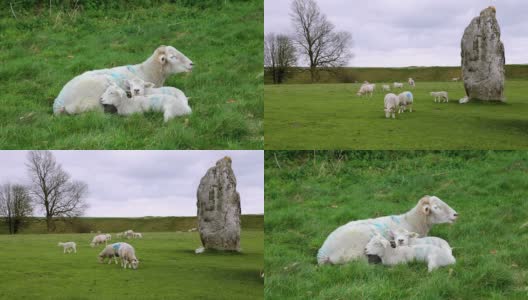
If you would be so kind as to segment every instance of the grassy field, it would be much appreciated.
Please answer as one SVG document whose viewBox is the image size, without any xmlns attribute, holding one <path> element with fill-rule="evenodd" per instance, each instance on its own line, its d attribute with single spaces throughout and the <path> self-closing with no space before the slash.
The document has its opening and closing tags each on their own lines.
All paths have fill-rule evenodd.
<svg viewBox="0 0 528 300">
<path fill-rule="evenodd" d="M 32 10 L 20 6 L 24 3 L 14 3 L 15 20 L 7 3 L 3 4 L 0 14 L 0 130 L 0 149 L 263 149 L 263 96 L 262 45 L 263 1 L 201 1 L 195 5 L 194 1 L 180 1 L 176 4 L 161 4 L 151 5 L 144 1 L 142 6 L 125 1 L 115 2 L 124 7 L 113 7 L 111 2 L 100 1 L 104 8 L 91 8 L 89 4 L 96 1 L 86 1 L 84 9 L 71 8 L 62 10 L 53 5 L 49 14 L 46 0 Z M 190 117 L 177 118 L 164 125 L 162 113 L 151 113 L 127 117 L 93 112 L 80 115 L 53 117 L 52 104 L 62 87 L 73 77 L 86 71 L 143 62 L 159 45 L 173 45 L 195 63 L 194 72 L 171 76 L 164 85 L 180 88 L 189 98 L 193 113 Z"/>
<path fill-rule="evenodd" d="M 381 90 L 381 83 L 377 83 L 377 91 L 372 98 L 356 96 L 360 84 L 267 85 L 265 87 L 265 149 L 350 149 L 381 150 L 392 149 L 396 150 L 419 149 L 449 150 L 470 149 L 528 149 L 528 81 L 507 81 L 505 89 L 507 103 L 488 103 L 472 102 L 462 105 L 457 101 L 465 95 L 462 83 L 448 82 L 417 82 L 417 87 L 413 91 L 415 104 L 413 112 L 398 115 L 396 120 L 385 120 L 383 99 L 385 94 Z M 450 103 L 434 103 L 429 91 L 445 90 L 449 92 Z"/>
<path fill-rule="evenodd" d="M 201 245 L 198 233 L 173 233 L 167 232 L 145 233 L 143 239 L 127 241 L 135 247 L 140 264 L 137 270 L 124 270 L 117 265 L 99 264 L 96 257 L 103 247 L 90 248 L 89 243 L 94 234 L 61 234 L 0 236 L 0 264 L 2 265 L 0 299 L 188 299 L 263 299 L 263 281 L 260 276 L 263 266 L 263 231 L 243 230 L 241 240 L 242 254 L 213 252 L 195 255 L 193 250 Z M 77 254 L 63 254 L 61 248 L 56 245 L 60 241 L 76 241 L 78 246 Z"/>
<path fill-rule="evenodd" d="M 457 152 L 367 151 L 325 153 L 266 151 L 266 156 L 265 289 L 265 299 L 526 299 L 528 295 L 528 228 L 520 228 L 528 219 L 528 152 L 483 152 L 461 151 Z M 457 262 L 454 266 L 440 269 L 429 274 L 424 263 L 415 263 L 393 267 L 356 262 L 340 266 L 316 266 L 316 253 L 328 235 L 337 227 L 353 220 L 403 213 L 414 207 L 419 199 L 426 194 L 439 196 L 461 215 L 454 225 L 436 225 L 429 234 L 443 238 L 456 248 L 454 252 Z"/>
</svg>

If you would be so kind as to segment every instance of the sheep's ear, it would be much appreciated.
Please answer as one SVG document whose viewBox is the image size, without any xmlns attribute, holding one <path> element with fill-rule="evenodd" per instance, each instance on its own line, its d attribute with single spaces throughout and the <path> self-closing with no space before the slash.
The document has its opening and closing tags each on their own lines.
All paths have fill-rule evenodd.
<svg viewBox="0 0 528 300">
<path fill-rule="evenodd" d="M 145 82 L 144 85 L 145 88 L 151 88 L 155 87 L 155 84 L 150 82 Z"/>
<path fill-rule="evenodd" d="M 166 46 L 162 45 L 156 49 L 157 57 L 158 60 L 162 65 L 166 63 Z"/>
<path fill-rule="evenodd" d="M 430 215 L 431 211 L 430 212 L 430 207 L 427 203 L 427 205 L 424 205 L 422 208 L 425 215 Z"/>
</svg>

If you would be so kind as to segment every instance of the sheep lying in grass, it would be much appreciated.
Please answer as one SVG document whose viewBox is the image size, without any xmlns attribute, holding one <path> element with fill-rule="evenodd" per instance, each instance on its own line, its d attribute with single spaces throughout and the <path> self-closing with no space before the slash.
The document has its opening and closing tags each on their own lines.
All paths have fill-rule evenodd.
<svg viewBox="0 0 528 300">
<path fill-rule="evenodd" d="M 396 246 L 395 248 L 391 247 L 389 240 L 382 236 L 378 233 L 368 242 L 365 248 L 365 253 L 368 255 L 376 255 L 380 257 L 383 264 L 386 265 L 393 265 L 415 261 L 422 261 L 428 263 L 428 271 L 430 272 L 440 267 L 454 264 L 456 261 L 449 250 L 432 245 L 423 244 L 408 246 Z"/>
<path fill-rule="evenodd" d="M 401 113 L 404 112 L 408 107 L 411 113 L 412 111 L 413 100 L 413 96 L 412 93 L 410 91 L 406 91 L 401 93 L 398 95 L 398 105 L 399 103 L 398 113 Z"/>
<path fill-rule="evenodd" d="M 64 254 L 68 252 L 69 253 L 73 252 L 76 253 L 76 243 L 74 242 L 68 242 L 62 243 L 64 242 L 59 242 L 58 245 L 63 247 L 63 252 Z"/>
<path fill-rule="evenodd" d="M 372 96 L 372 92 L 373 94 L 375 88 L 375 84 L 363 84 L 360 88 L 360 89 L 357 94 L 359 96 L 361 96 L 367 94 L 370 96 Z"/>
<path fill-rule="evenodd" d="M 390 91 L 390 85 L 385 84 L 383 85 L 382 86 L 382 90 L 385 91 Z"/>
<path fill-rule="evenodd" d="M 458 216 L 457 212 L 436 196 L 425 196 L 419 200 L 416 206 L 404 214 L 387 216 L 371 219 L 352 221 L 335 229 L 327 238 L 319 250 L 317 256 L 317 260 L 319 264 L 343 264 L 358 259 L 367 259 L 364 250 L 366 245 L 376 233 L 385 234 L 389 230 L 399 228 L 404 228 L 409 231 L 418 233 L 421 236 L 426 236 L 434 224 L 451 223 L 455 222 Z"/>
<path fill-rule="evenodd" d="M 394 117 L 395 119 L 395 114 L 398 109 L 399 105 L 398 95 L 397 97 L 394 93 L 390 93 L 386 95 L 384 99 L 384 110 L 386 118 L 390 118 L 391 114 L 393 119 Z"/>
<path fill-rule="evenodd" d="M 98 259 L 100 263 L 104 263 L 104 259 L 108 257 L 108 264 L 110 264 L 113 258 L 116 264 L 118 263 L 117 258 L 118 257 L 119 257 L 118 251 L 121 245 L 121 243 L 113 243 L 115 244 L 108 245 L 99 253 L 98 258 Z"/>
<path fill-rule="evenodd" d="M 452 249 L 447 241 L 443 239 L 436 237 L 424 237 L 420 238 L 418 234 L 407 230 L 403 228 L 397 228 L 399 229 L 389 231 L 389 237 L 391 237 L 394 242 L 396 246 L 403 246 L 426 245 L 430 245 L 445 249 L 452 255 Z"/>
<path fill-rule="evenodd" d="M 127 243 L 121 243 L 121 244 L 118 250 L 118 256 L 119 256 L 121 260 L 121 264 L 126 270 L 127 266 L 129 266 L 133 269 L 137 269 L 139 265 L 139 261 L 136 257 L 134 248 L 129 244 Z"/>
<path fill-rule="evenodd" d="M 403 88 L 403 83 L 395 82 L 393 84 L 394 88 Z"/>
<path fill-rule="evenodd" d="M 166 86 L 155 88 L 153 83 L 147 82 L 142 80 L 138 78 L 127 80 L 125 82 L 125 90 L 129 92 L 133 96 L 163 95 L 170 95 L 185 100 L 188 104 L 188 99 L 184 93 L 180 90 L 176 88 L 172 87 Z"/>
<path fill-rule="evenodd" d="M 96 246 L 97 245 L 104 243 L 107 244 L 107 236 L 105 234 L 102 234 L 95 236 L 90 244 L 92 248 Z"/>
<path fill-rule="evenodd" d="M 468 96 L 466 96 L 462 98 L 459 100 L 460 105 L 461 104 L 465 104 L 469 102 L 469 100 Z"/>
<path fill-rule="evenodd" d="M 445 102 L 449 102 L 448 95 L 448 93 L 444 91 L 439 91 L 441 92 L 430 92 L 430 95 L 434 97 L 434 102 L 441 102 L 443 99 L 444 101 Z"/>
<path fill-rule="evenodd" d="M 191 114 L 192 110 L 188 105 L 188 101 L 186 97 L 176 97 L 169 95 L 156 94 L 144 96 L 133 96 L 132 98 L 128 98 L 125 91 L 113 83 L 108 88 L 101 97 L 101 103 L 116 106 L 118 114 L 123 115 L 128 115 L 150 111 L 163 112 L 164 114 L 164 121 L 166 122 L 175 117 Z"/>
</svg>

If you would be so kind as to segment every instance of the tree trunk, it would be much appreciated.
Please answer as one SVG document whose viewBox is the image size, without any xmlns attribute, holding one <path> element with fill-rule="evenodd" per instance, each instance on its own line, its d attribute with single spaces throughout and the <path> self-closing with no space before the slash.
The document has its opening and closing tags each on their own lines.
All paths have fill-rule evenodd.
<svg viewBox="0 0 528 300">
<path fill-rule="evenodd" d="M 51 216 L 47 216 L 46 219 L 47 230 L 48 232 L 52 232 L 54 230 L 53 226 L 54 228 L 53 220 Z"/>
</svg>

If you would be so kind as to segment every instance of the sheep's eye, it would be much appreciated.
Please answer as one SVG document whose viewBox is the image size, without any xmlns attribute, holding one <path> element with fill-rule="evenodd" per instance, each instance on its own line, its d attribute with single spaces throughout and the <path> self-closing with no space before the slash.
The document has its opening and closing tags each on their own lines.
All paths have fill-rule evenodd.
<svg viewBox="0 0 528 300">
<path fill-rule="evenodd" d="M 434 209 L 438 209 L 440 207 L 436 206 L 433 206 Z"/>
</svg>

